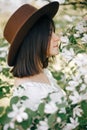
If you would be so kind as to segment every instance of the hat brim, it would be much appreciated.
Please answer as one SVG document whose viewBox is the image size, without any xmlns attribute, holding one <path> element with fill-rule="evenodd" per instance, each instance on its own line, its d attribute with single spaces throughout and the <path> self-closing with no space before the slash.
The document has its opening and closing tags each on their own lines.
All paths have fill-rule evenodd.
<svg viewBox="0 0 87 130">
<path fill-rule="evenodd" d="M 17 33 L 13 41 L 12 42 L 12 43 L 9 49 L 8 58 L 8 65 L 10 66 L 14 66 L 15 62 L 15 59 L 18 53 L 20 46 L 22 42 L 22 41 L 26 35 L 27 33 L 38 20 L 40 18 L 44 15 L 48 15 L 49 17 L 53 18 L 57 12 L 59 8 L 59 3 L 57 2 L 52 2 L 48 4 L 39 9 L 30 17 L 29 18 L 24 24 L 21 28 Z"/>
</svg>

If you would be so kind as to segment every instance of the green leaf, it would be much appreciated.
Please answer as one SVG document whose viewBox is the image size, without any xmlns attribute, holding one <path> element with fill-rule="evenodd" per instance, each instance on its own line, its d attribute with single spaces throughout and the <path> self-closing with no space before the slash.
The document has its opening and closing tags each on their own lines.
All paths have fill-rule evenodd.
<svg viewBox="0 0 87 130">
<path fill-rule="evenodd" d="M 0 107 L 0 114 L 1 116 L 4 111 L 4 107 Z"/>
<path fill-rule="evenodd" d="M 41 116 L 45 115 L 44 114 L 45 103 L 41 103 L 38 108 L 38 111 Z"/>
<path fill-rule="evenodd" d="M 12 111 L 11 107 L 8 106 L 5 110 L 4 113 L 0 118 L 0 122 L 1 124 L 5 124 L 10 122 L 11 118 L 10 118 L 6 115 L 11 111 Z"/>
<path fill-rule="evenodd" d="M 16 104 L 19 100 L 19 98 L 20 97 L 16 96 L 12 98 L 11 97 L 10 104 L 12 107 L 12 104 Z"/>
<path fill-rule="evenodd" d="M 4 125 L 4 124 L 9 123 L 11 119 L 7 117 L 7 113 L 6 113 L 1 117 L 0 118 L 0 123 Z"/>
<path fill-rule="evenodd" d="M 81 103 L 81 107 L 83 111 L 85 116 L 87 117 L 87 101 L 82 101 Z"/>
<path fill-rule="evenodd" d="M 32 122 L 32 118 L 30 117 L 25 121 L 24 121 L 21 123 L 20 123 L 24 130 L 25 130 L 31 126 Z"/>
<path fill-rule="evenodd" d="M 28 114 L 28 116 L 33 118 L 34 117 L 37 115 L 36 111 L 32 111 L 32 110 L 28 108 L 24 111 Z"/>
<path fill-rule="evenodd" d="M 9 68 L 3 68 L 3 69 L 2 73 L 6 76 L 8 77 L 10 73 L 9 72 Z"/>
<path fill-rule="evenodd" d="M 66 120 L 67 118 L 66 114 L 62 113 L 58 113 L 58 118 L 59 116 L 62 120 Z"/>
<path fill-rule="evenodd" d="M 28 115 L 28 119 L 20 123 L 24 130 L 30 127 L 33 123 L 32 123 L 35 116 L 36 116 L 36 112 L 31 110 L 32 109 L 27 108 L 25 111 Z"/>
<path fill-rule="evenodd" d="M 74 36 L 75 35 L 70 35 L 69 37 L 69 41 L 74 44 L 77 44 L 77 42 Z"/>
<path fill-rule="evenodd" d="M 79 117 L 80 126 L 82 126 L 82 127 L 86 125 L 87 125 L 87 117 L 86 119 L 83 115 L 83 117 Z"/>
<path fill-rule="evenodd" d="M 51 114 L 48 118 L 48 123 L 49 127 L 53 127 L 54 124 L 56 119 L 56 114 Z"/>
<path fill-rule="evenodd" d="M 21 99 L 24 100 L 28 99 L 28 97 L 26 96 L 22 96 Z"/>
<path fill-rule="evenodd" d="M 58 108 L 65 108 L 66 107 L 66 103 L 60 103 L 62 104 L 57 104 Z"/>
</svg>

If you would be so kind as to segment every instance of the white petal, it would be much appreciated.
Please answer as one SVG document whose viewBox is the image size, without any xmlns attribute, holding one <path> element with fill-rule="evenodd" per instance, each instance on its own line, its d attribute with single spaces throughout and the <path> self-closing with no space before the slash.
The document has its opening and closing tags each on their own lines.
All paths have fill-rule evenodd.
<svg viewBox="0 0 87 130">
<path fill-rule="evenodd" d="M 23 119 L 22 119 L 20 115 L 19 114 L 16 118 L 16 119 L 19 123 L 22 122 Z"/>
</svg>

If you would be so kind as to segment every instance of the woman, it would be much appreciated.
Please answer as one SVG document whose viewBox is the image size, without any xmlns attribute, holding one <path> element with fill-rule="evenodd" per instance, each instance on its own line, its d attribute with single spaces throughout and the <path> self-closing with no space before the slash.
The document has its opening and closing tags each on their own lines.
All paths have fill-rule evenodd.
<svg viewBox="0 0 87 130">
<path fill-rule="evenodd" d="M 12 15 L 7 24 L 4 31 L 4 35 L 5 37 L 11 45 L 9 50 L 8 59 L 8 65 L 13 67 L 11 71 L 13 75 L 15 78 L 15 84 L 14 82 L 15 89 L 13 92 L 13 96 L 22 96 L 24 95 L 30 97 L 25 101 L 21 103 L 33 110 L 37 109 L 39 104 L 43 98 L 47 97 L 49 93 L 53 92 L 57 93 L 58 98 L 62 98 L 65 94 L 63 90 L 58 86 L 55 80 L 49 70 L 47 69 L 49 57 L 57 55 L 59 46 L 58 44 L 59 40 L 59 38 L 55 33 L 55 28 L 54 23 L 52 19 L 57 12 L 59 7 L 59 3 L 57 2 L 53 2 L 46 5 L 38 10 L 34 7 L 30 5 L 26 4 L 21 7 Z"/>
</svg>

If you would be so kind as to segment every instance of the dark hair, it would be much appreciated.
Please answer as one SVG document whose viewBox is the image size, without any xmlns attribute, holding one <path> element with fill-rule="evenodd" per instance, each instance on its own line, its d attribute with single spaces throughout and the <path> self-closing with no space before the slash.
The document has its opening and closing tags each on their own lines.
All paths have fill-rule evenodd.
<svg viewBox="0 0 87 130">
<path fill-rule="evenodd" d="M 48 45 L 51 38 L 52 30 L 55 30 L 55 28 L 53 20 L 47 16 L 44 16 L 38 20 L 27 34 L 26 36 L 22 42 L 22 44 L 19 50 L 18 49 L 18 54 L 15 61 L 15 65 L 13 67 L 11 71 L 13 75 L 13 76 L 18 77 L 33 76 L 31 75 L 38 74 L 40 71 L 41 73 L 42 68 L 46 68 L 48 65 L 47 50 L 48 52 L 49 45 Z"/>
</svg>

